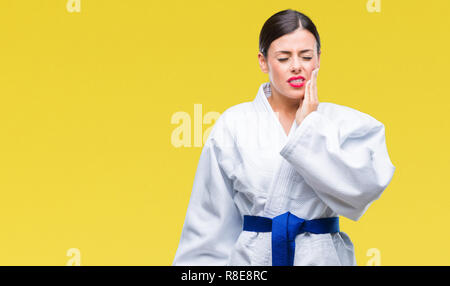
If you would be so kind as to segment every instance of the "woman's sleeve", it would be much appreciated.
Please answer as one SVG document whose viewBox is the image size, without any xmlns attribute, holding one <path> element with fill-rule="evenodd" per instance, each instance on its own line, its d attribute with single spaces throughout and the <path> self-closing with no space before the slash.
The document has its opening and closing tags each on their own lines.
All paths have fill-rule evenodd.
<svg viewBox="0 0 450 286">
<path fill-rule="evenodd" d="M 370 116 L 371 120 L 366 120 L 369 116 L 365 117 L 364 120 L 356 118 L 348 122 L 345 128 L 338 128 L 338 125 L 317 111 L 313 111 L 300 124 L 279 153 L 290 163 L 322 200 L 326 204 L 338 214 L 349 218 L 355 221 L 361 217 L 373 201 L 379 198 L 392 179 L 395 168 L 391 162 L 388 154 L 385 139 L 385 129 L 383 124 Z"/>
<path fill-rule="evenodd" d="M 203 148 L 195 176 L 193 187 L 186 215 L 178 248 L 172 265 L 226 265 L 234 245 L 242 229 L 242 218 L 233 200 L 233 189 L 231 180 L 228 178 L 224 169 L 219 162 L 219 157 L 221 157 L 221 150 L 218 146 L 216 140 L 210 135 Z M 211 133 L 212 135 L 219 127 L 215 126 Z M 220 125 L 220 121 L 215 124 Z"/>
</svg>

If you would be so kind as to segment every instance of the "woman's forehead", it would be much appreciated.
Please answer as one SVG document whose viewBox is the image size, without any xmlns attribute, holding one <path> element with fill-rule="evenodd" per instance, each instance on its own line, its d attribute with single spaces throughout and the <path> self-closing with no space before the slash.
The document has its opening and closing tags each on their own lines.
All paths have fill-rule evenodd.
<svg viewBox="0 0 450 286">
<path fill-rule="evenodd" d="M 285 35 L 273 41 L 270 45 L 272 52 L 283 51 L 299 52 L 300 51 L 309 49 L 314 50 L 317 44 L 314 35 L 307 30 L 303 29 L 297 29 L 295 31 Z"/>
</svg>

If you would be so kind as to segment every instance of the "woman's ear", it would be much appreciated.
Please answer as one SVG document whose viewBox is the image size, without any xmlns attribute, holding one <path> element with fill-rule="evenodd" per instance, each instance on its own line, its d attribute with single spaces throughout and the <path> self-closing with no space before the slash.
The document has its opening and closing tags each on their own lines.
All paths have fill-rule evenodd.
<svg viewBox="0 0 450 286">
<path fill-rule="evenodd" d="M 262 71 L 262 72 L 267 73 L 268 73 L 268 67 L 267 62 L 264 56 L 260 51 L 258 54 L 258 59 L 260 67 Z"/>
</svg>

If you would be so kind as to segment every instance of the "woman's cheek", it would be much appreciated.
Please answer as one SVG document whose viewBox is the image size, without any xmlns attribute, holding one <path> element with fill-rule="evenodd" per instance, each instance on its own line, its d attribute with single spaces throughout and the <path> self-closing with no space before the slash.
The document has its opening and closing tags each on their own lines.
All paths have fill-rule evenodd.
<svg viewBox="0 0 450 286">
<path fill-rule="evenodd" d="M 282 73 L 281 75 L 279 71 L 276 71 L 274 75 L 274 80 L 278 82 L 280 82 L 282 79 Z"/>
</svg>

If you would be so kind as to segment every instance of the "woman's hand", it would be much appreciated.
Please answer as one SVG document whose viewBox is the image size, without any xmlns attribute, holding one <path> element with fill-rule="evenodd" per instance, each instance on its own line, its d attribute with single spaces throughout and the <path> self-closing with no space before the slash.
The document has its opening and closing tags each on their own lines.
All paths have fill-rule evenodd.
<svg viewBox="0 0 450 286">
<path fill-rule="evenodd" d="M 306 84 L 305 89 L 305 94 L 302 103 L 296 113 L 296 118 L 295 118 L 297 125 L 300 125 L 301 123 L 308 114 L 316 110 L 319 104 L 317 93 L 317 77 L 319 69 L 313 70 L 311 78 Z"/>
</svg>

